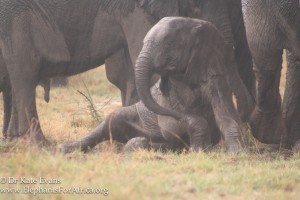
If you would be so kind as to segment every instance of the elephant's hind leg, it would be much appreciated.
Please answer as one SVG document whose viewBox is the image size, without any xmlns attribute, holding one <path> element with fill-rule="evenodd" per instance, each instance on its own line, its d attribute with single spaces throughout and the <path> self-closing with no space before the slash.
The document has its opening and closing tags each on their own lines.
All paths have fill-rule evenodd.
<svg viewBox="0 0 300 200">
<path fill-rule="evenodd" d="M 44 145 L 49 143 L 45 138 L 42 132 L 38 118 L 36 106 L 36 96 L 35 92 L 36 84 L 33 80 L 37 79 L 30 75 L 25 76 L 11 75 L 11 79 L 19 80 L 12 82 L 12 93 L 13 102 L 12 100 L 13 105 L 12 106 L 14 110 L 10 121 L 8 133 L 9 136 L 21 136 L 30 137 L 31 141 L 39 145 Z M 23 67 L 25 67 L 27 64 L 23 64 Z M 29 77 L 29 80 L 26 79 Z"/>
<path fill-rule="evenodd" d="M 63 153 L 70 153 L 76 150 L 80 150 L 81 151 L 86 152 L 94 147 L 101 142 L 107 140 L 114 140 L 123 143 L 125 143 L 132 138 L 138 136 L 138 131 L 130 124 L 138 121 L 138 116 L 135 105 L 127 107 L 121 108 L 119 110 L 115 111 L 111 114 L 97 127 L 85 136 L 74 142 L 70 143 L 66 143 L 59 145 L 58 149 Z"/>
<path fill-rule="evenodd" d="M 31 141 L 41 145 L 46 144 L 47 142 L 43 134 L 38 120 L 38 116 L 36 107 L 35 90 L 38 83 L 40 69 L 39 71 L 40 54 L 36 50 L 30 28 L 30 21 L 27 14 L 25 12 L 21 17 L 17 17 L 13 20 L 12 27 L 12 32 L 10 36 L 11 42 L 4 43 L 1 49 L 9 75 L 10 81 L 11 81 L 13 109 L 15 109 L 12 118 L 18 121 L 10 120 L 9 131 L 8 129 L 9 135 L 30 137 Z"/>
<path fill-rule="evenodd" d="M 113 84 L 120 89 L 122 101 L 122 106 L 130 106 L 139 101 L 139 97 L 138 97 L 135 85 L 134 72 L 134 68 L 130 59 L 129 53 L 127 47 L 126 49 L 122 49 L 113 54 L 113 55 L 105 60 L 106 75 L 109 81 Z"/>
</svg>

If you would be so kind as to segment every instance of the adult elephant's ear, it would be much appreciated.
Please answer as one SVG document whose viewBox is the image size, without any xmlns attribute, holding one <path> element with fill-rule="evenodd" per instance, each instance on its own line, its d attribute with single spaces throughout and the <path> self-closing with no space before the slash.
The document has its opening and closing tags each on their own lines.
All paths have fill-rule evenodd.
<svg viewBox="0 0 300 200">
<path fill-rule="evenodd" d="M 45 14 L 40 11 L 36 11 L 31 13 L 30 23 L 31 27 L 31 31 L 33 38 L 34 46 L 43 57 L 50 61 L 55 62 L 66 62 L 70 60 L 70 56 L 69 51 L 65 42 L 64 37 L 54 20 L 49 20 L 52 18 Z"/>
<path fill-rule="evenodd" d="M 192 38 L 193 38 L 190 53 L 190 57 L 187 66 L 184 79 L 188 84 L 193 85 L 198 85 L 202 82 L 207 82 L 208 78 L 215 75 L 219 75 L 224 74 L 223 68 L 224 62 L 223 39 L 214 26 L 206 23 L 193 28 L 191 32 Z"/>
</svg>

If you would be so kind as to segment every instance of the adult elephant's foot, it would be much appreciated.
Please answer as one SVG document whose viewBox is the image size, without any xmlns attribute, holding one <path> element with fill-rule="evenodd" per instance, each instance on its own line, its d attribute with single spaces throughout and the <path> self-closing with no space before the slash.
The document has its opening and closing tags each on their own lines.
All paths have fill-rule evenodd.
<svg viewBox="0 0 300 200">
<path fill-rule="evenodd" d="M 51 145 L 51 142 L 45 138 L 46 137 L 42 134 L 44 133 L 38 132 L 34 133 L 31 133 L 30 136 L 30 143 L 33 144 L 34 144 L 41 148 L 46 147 Z"/>
<path fill-rule="evenodd" d="M 33 123 L 29 130 L 25 131 L 23 131 L 20 133 L 17 132 L 19 131 L 11 131 L 5 139 L 5 140 L 12 141 L 15 139 L 24 139 L 30 143 L 31 144 L 41 148 L 46 147 L 51 145 L 51 142 L 45 138 L 44 134 L 43 133 L 40 128 L 39 124 L 35 124 L 34 126 Z"/>
<path fill-rule="evenodd" d="M 270 144 L 280 144 L 282 141 L 284 135 L 285 137 L 285 132 L 286 132 L 280 109 L 276 111 L 272 112 L 265 112 L 261 111 L 258 107 L 256 107 L 253 112 L 250 119 L 250 125 L 253 136 L 261 142 L 263 143 Z"/>
<path fill-rule="evenodd" d="M 128 141 L 124 147 L 123 151 L 126 152 L 131 152 L 135 151 L 139 149 L 149 149 L 150 147 L 149 140 L 147 138 L 143 137 L 135 137 L 137 138 L 133 138 Z"/>
<path fill-rule="evenodd" d="M 21 131 L 19 135 L 23 138 L 29 140 L 30 144 L 36 145 L 36 146 L 41 148 L 49 146 L 51 143 L 45 137 L 42 131 L 39 123 L 37 120 L 33 119 L 29 128 L 27 131 Z"/>
</svg>

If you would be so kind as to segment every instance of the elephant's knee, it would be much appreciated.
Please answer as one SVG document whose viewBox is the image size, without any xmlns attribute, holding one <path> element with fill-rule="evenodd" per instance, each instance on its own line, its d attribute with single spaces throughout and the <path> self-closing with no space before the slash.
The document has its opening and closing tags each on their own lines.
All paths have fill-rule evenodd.
<svg viewBox="0 0 300 200">
<path fill-rule="evenodd" d="M 112 113 L 106 118 L 106 122 L 108 122 L 111 126 L 113 122 L 114 125 L 124 124 L 127 120 L 127 117 L 128 113 L 123 109 L 125 108 L 120 108 L 116 110 Z"/>
<path fill-rule="evenodd" d="M 207 120 L 202 117 L 187 117 L 187 125 L 190 132 L 194 132 L 196 131 L 202 133 L 203 133 L 209 128 L 209 124 L 208 124 Z"/>
</svg>

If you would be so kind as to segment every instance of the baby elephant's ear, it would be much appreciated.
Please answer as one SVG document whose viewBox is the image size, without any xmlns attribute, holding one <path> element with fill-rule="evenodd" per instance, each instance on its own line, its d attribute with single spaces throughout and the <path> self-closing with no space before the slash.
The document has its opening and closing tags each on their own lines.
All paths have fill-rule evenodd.
<svg viewBox="0 0 300 200">
<path fill-rule="evenodd" d="M 222 62 L 224 53 L 223 48 L 223 40 L 217 30 L 211 25 L 200 25 L 193 28 L 191 32 L 193 40 L 191 43 L 190 57 L 189 58 L 185 75 L 185 81 L 193 86 L 198 85 L 202 82 L 207 82 L 210 76 L 218 75 L 223 74 Z"/>
<path fill-rule="evenodd" d="M 207 47 L 203 47 L 203 38 L 199 37 L 201 31 L 202 33 L 203 29 L 203 26 L 199 25 L 199 26 L 193 28 L 191 32 L 191 36 L 192 40 L 190 50 L 189 61 L 188 59 L 187 67 L 185 75 L 185 79 L 188 83 L 193 85 L 197 85 L 201 82 L 206 82 L 207 80 L 207 68 L 205 64 L 207 53 L 205 53 L 205 48 Z"/>
</svg>

